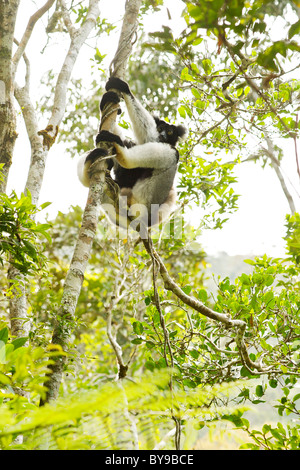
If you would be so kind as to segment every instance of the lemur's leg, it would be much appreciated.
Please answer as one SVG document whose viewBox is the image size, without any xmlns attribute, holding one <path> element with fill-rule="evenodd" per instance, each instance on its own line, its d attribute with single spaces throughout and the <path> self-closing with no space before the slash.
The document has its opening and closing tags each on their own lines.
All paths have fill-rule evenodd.
<svg viewBox="0 0 300 470">
<path fill-rule="evenodd" d="M 77 171 L 79 179 L 84 186 L 89 187 L 90 183 L 90 168 L 93 163 L 99 158 L 108 156 L 107 150 L 101 148 L 97 148 L 93 150 L 85 153 L 80 159 L 77 166 Z M 113 92 L 108 92 L 104 94 L 100 103 L 100 109 L 102 113 L 105 107 L 109 103 L 118 104 L 120 100 L 118 95 Z M 108 170 L 110 171 L 113 166 L 113 160 L 109 159 L 107 160 Z"/>
<path fill-rule="evenodd" d="M 128 198 L 127 199 L 127 205 L 130 206 L 136 202 L 133 196 L 132 189 L 130 188 L 123 187 L 120 191 L 120 196 Z"/>
<path fill-rule="evenodd" d="M 134 133 L 138 144 L 143 144 L 147 142 L 157 142 L 159 137 L 155 121 L 153 117 L 142 105 L 135 97 L 131 92 L 129 87 L 127 83 L 120 79 L 116 77 L 111 77 L 106 84 L 106 90 L 116 89 L 121 92 L 125 101 L 126 105 L 133 128 Z"/>
<path fill-rule="evenodd" d="M 88 152 L 87 152 L 79 159 L 77 167 L 77 171 L 78 177 L 80 181 L 84 186 L 89 187 L 90 183 L 90 169 L 93 163 L 97 160 L 102 157 L 107 157 L 108 153 L 105 149 L 97 148 L 93 150 Z M 107 159 L 108 170 L 112 170 L 113 162 L 111 159 Z"/>
<path fill-rule="evenodd" d="M 97 136 L 96 141 L 97 145 L 100 141 L 113 142 L 116 152 L 116 159 L 122 167 L 129 169 L 141 167 L 142 168 L 166 169 L 172 166 L 176 167 L 179 157 L 179 152 L 168 144 L 156 142 L 149 142 L 142 145 L 138 145 L 131 148 L 126 148 L 123 143 L 120 137 L 107 131 L 101 131 Z"/>
<path fill-rule="evenodd" d="M 159 206 L 158 216 L 158 220 L 151 220 L 151 225 L 159 224 L 167 219 L 170 215 L 175 206 L 176 200 L 176 195 L 177 197 L 176 190 L 172 187 L 167 198 L 164 203 Z"/>
</svg>

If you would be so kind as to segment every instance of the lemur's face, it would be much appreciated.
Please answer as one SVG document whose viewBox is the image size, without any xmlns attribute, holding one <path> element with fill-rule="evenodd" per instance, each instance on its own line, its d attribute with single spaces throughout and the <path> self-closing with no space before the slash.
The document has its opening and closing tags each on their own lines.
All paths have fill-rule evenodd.
<svg viewBox="0 0 300 470">
<path fill-rule="evenodd" d="M 159 141 L 163 143 L 167 143 L 175 147 L 177 143 L 179 138 L 184 136 L 185 132 L 185 129 L 181 126 L 175 126 L 157 118 L 155 119 L 157 127 L 157 128 L 159 135 Z"/>
</svg>

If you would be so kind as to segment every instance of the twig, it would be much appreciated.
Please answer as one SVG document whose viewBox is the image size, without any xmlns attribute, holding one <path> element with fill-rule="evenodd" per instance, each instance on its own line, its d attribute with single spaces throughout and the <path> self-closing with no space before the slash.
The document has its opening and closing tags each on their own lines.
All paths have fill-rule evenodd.
<svg viewBox="0 0 300 470">
<path fill-rule="evenodd" d="M 149 242 L 150 254 L 152 259 L 153 271 L 153 278 L 154 298 L 154 302 L 157 310 L 158 310 L 160 317 L 160 322 L 163 330 L 164 336 L 164 356 L 167 367 L 174 368 L 174 360 L 168 331 L 166 327 L 165 322 L 164 316 L 161 308 L 159 296 L 157 288 L 157 280 L 159 265 L 153 253 L 153 244 L 150 233 L 149 235 Z M 170 365 L 167 356 L 167 349 L 168 347 L 170 358 L 171 363 Z M 171 390 L 172 388 L 172 382 L 171 384 Z"/>
<path fill-rule="evenodd" d="M 235 53 L 231 44 L 227 40 L 224 34 L 219 30 L 219 34 L 222 39 L 222 42 L 226 47 L 230 55 L 244 77 L 250 87 L 258 96 L 262 98 L 270 110 L 277 118 L 280 122 L 286 132 L 290 137 L 294 138 L 294 134 L 278 114 L 276 110 L 272 104 L 269 99 L 261 90 L 254 81 L 253 78 L 248 76 L 245 71 L 248 65 L 252 63 L 253 60 L 250 60 L 245 57 L 240 50 Z M 236 59 L 235 54 L 239 57 L 242 62 L 240 65 Z"/>
<path fill-rule="evenodd" d="M 295 134 L 293 138 L 294 142 L 295 152 L 295 156 L 296 160 L 297 172 L 300 179 L 300 167 L 298 155 L 297 142 L 297 135 Z M 298 114 L 297 112 L 296 119 L 296 127 L 298 130 Z"/>
<path fill-rule="evenodd" d="M 267 157 L 270 158 L 271 162 L 271 166 L 274 170 L 275 171 L 278 178 L 281 186 L 289 205 L 291 213 L 293 214 L 296 212 L 296 208 L 292 195 L 289 190 L 287 186 L 283 175 L 280 166 L 280 161 L 276 158 L 275 153 L 274 146 L 272 141 L 268 134 L 266 132 L 265 138 L 268 148 L 261 147 L 262 150 Z"/>
<path fill-rule="evenodd" d="M 67 8 L 64 0 L 59 0 L 59 2 L 61 6 L 61 10 L 64 23 L 70 35 L 70 37 L 74 37 L 75 34 L 77 30 L 76 29 L 72 23 L 69 12 Z"/>
<path fill-rule="evenodd" d="M 156 258 L 152 240 L 150 232 L 147 239 L 153 266 L 153 278 L 154 298 L 154 302 L 160 316 L 160 321 L 164 336 L 164 356 L 167 367 L 170 367 L 173 371 L 174 365 L 174 359 L 168 330 L 166 326 L 164 316 L 161 308 L 159 296 L 157 288 L 157 281 L 159 266 L 159 264 Z M 172 418 L 176 425 L 175 430 L 175 446 L 176 450 L 180 450 L 181 429 L 181 425 L 180 418 L 174 414 L 174 410 L 172 405 L 171 410 L 171 414 Z M 172 402 L 173 400 L 173 372 L 171 371 L 169 386 L 172 396 Z M 167 349 L 168 347 L 170 358 L 170 365 L 167 356 Z"/>
<path fill-rule="evenodd" d="M 33 30 L 36 23 L 51 7 L 54 4 L 55 0 L 47 0 L 43 7 L 38 10 L 31 16 L 29 20 L 25 31 L 17 49 L 13 57 L 12 61 L 14 68 L 14 77 L 16 72 L 17 66 L 24 52 L 30 38 Z"/>
</svg>

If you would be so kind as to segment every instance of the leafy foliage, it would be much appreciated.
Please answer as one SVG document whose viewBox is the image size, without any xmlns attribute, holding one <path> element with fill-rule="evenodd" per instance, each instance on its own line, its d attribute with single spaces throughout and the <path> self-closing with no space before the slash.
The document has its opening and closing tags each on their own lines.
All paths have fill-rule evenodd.
<svg viewBox="0 0 300 470">
<path fill-rule="evenodd" d="M 47 231 L 51 225 L 47 224 L 37 224 L 34 220 L 34 216 L 41 210 L 47 207 L 48 203 L 43 204 L 39 210 L 31 201 L 31 197 L 29 193 L 25 196 L 23 193 L 19 199 L 14 191 L 11 196 L 0 194 L 0 262 L 3 266 L 5 260 L 9 260 L 21 273 L 26 274 L 31 273 L 38 270 L 45 265 L 46 260 L 39 245 L 39 238 L 42 234 L 49 242 L 50 238 Z"/>
<path fill-rule="evenodd" d="M 300 258 L 300 214 L 296 213 L 292 215 L 287 215 L 286 219 L 287 221 L 287 234 L 285 238 L 287 242 L 288 252 L 299 266 Z"/>
<path fill-rule="evenodd" d="M 143 379 L 137 383 L 123 382 L 122 384 L 110 383 L 102 386 L 100 390 L 96 388 L 71 395 L 41 408 L 26 398 L 4 392 L 0 393 L 2 400 L 0 423 L 0 440 L 2 449 L 43 449 L 46 444 L 49 449 L 67 450 L 100 449 L 121 449 L 132 448 L 138 431 L 143 449 L 152 448 L 168 430 L 168 409 L 173 406 L 184 417 L 195 420 L 196 427 L 199 417 L 212 419 L 226 411 L 234 414 L 238 411 L 224 407 L 215 408 L 207 407 L 208 402 L 217 394 L 226 396 L 232 388 L 227 385 L 184 393 L 179 391 L 171 394 L 168 388 L 169 373 L 163 372 L 154 375 L 146 374 Z M 18 353 L 9 352 L 3 367 L 7 372 L 0 376 L 3 388 L 9 380 L 13 383 L 22 383 L 22 387 L 32 392 L 41 391 L 39 383 L 43 369 L 47 363 L 42 347 L 32 351 L 20 346 Z M 26 439 L 26 445 L 17 444 L 13 441 L 21 433 Z M 133 422 L 129 413 L 136 414 L 138 410 L 138 419 Z M 8 372 L 12 366 L 14 360 L 14 372 L 11 379 Z M 59 354 L 59 351 L 53 351 L 50 355 Z M 30 377 L 28 373 L 29 366 L 31 370 Z"/>
</svg>

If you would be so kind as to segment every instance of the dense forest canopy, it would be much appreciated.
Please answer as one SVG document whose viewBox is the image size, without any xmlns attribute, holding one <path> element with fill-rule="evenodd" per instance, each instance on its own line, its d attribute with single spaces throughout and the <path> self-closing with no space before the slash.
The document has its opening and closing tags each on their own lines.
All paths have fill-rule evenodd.
<svg viewBox="0 0 300 470">
<path fill-rule="evenodd" d="M 0 449 L 99 449 L 114 450 L 211 448 L 205 430 L 224 429 L 228 433 L 215 443 L 215 448 L 299 449 L 299 404 L 300 299 L 299 130 L 300 4 L 298 0 L 130 0 L 117 2 L 119 9 L 98 0 L 43 0 L 36 2 L 15 0 L 0 3 L 0 199 L 0 308 Z M 150 112 L 170 122 L 187 126 L 188 136 L 178 147 L 180 156 L 176 178 L 177 206 L 170 219 L 149 232 L 151 237 L 143 241 L 135 230 L 117 231 L 100 209 L 109 185 L 105 161 L 95 165 L 89 190 L 80 187 L 76 173 L 78 157 L 93 149 L 98 128 L 110 130 L 116 121 L 125 136 L 132 138 L 132 131 L 125 105 L 121 99 L 121 115 L 114 110 L 101 120 L 99 104 L 110 74 L 128 81 L 133 92 Z M 222 267 L 223 276 L 211 276 L 204 247 L 208 238 L 219 240 L 229 237 L 231 246 L 248 246 L 252 255 L 238 272 L 228 264 Z M 285 253 L 272 249 L 273 237 L 260 233 L 263 225 L 258 216 L 263 206 L 271 235 L 279 226 Z M 68 210 L 48 212 L 59 198 Z M 265 253 L 257 252 L 256 240 L 265 239 Z M 238 225 L 229 225 L 239 210 Z"/>
</svg>

